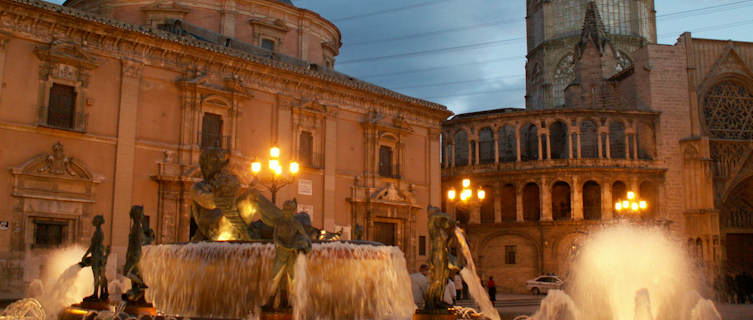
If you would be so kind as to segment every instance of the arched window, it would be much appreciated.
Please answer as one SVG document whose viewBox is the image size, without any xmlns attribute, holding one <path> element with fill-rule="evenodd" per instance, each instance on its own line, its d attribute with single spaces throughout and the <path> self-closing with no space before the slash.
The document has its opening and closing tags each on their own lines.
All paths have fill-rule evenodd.
<svg viewBox="0 0 753 320">
<path fill-rule="evenodd" d="M 520 131 L 521 141 L 521 157 L 522 161 L 530 161 L 539 159 L 538 146 L 538 130 L 536 126 L 530 123 L 529 123 L 521 127 Z"/>
<path fill-rule="evenodd" d="M 551 196 L 552 202 L 552 211 L 554 220 L 567 220 L 571 219 L 571 192 L 570 187 L 568 183 L 561 181 L 557 181 L 552 187 L 552 192 Z"/>
<path fill-rule="evenodd" d="M 625 129 L 624 124 L 619 121 L 611 121 L 609 127 L 609 135 L 610 151 L 610 155 L 612 159 L 626 159 Z"/>
<path fill-rule="evenodd" d="M 575 67 L 574 60 L 574 53 L 567 53 L 559 62 L 555 70 L 553 91 L 554 103 L 555 106 L 561 106 L 565 104 L 565 100 L 564 91 L 568 85 L 572 83 L 574 79 L 574 71 Z"/>
<path fill-rule="evenodd" d="M 599 158 L 598 151 L 598 136 L 596 124 L 590 120 L 586 120 L 580 123 L 580 138 L 581 158 Z"/>
<path fill-rule="evenodd" d="M 703 104 L 703 114 L 707 131 L 712 136 L 716 138 L 729 139 L 753 139 L 753 105 L 753 94 L 746 88 L 734 81 L 728 81 L 719 82 L 707 92 Z"/>
<path fill-rule="evenodd" d="M 455 148 L 454 152 L 455 162 L 455 166 L 465 166 L 469 164 L 468 159 L 469 152 L 468 139 L 466 132 L 463 130 L 459 130 L 461 131 L 456 132 L 454 139 Z"/>
<path fill-rule="evenodd" d="M 644 215 L 651 218 L 655 217 L 659 210 L 656 210 L 658 203 L 658 189 L 657 185 L 650 181 L 646 181 L 641 183 L 639 189 L 639 195 L 641 199 L 647 202 L 647 207 L 645 210 Z"/>
<path fill-rule="evenodd" d="M 568 128 L 566 124 L 561 121 L 557 121 L 549 127 L 551 144 L 550 149 L 552 159 L 566 159 L 569 157 Z"/>
<path fill-rule="evenodd" d="M 494 134 L 491 128 L 486 127 L 479 131 L 479 140 L 478 144 L 479 152 L 479 162 L 483 164 L 486 163 L 494 163 Z"/>
<path fill-rule="evenodd" d="M 538 185 L 534 183 L 528 183 L 523 189 L 523 196 L 524 218 L 525 221 L 536 221 L 540 220 L 540 191 Z"/>
<path fill-rule="evenodd" d="M 481 224 L 493 224 L 495 221 L 495 209 L 494 205 L 495 201 L 495 192 L 491 191 L 494 189 L 490 186 L 484 186 L 482 189 L 486 191 L 486 196 L 481 202 L 481 208 L 480 212 L 481 216 Z"/>
<path fill-rule="evenodd" d="M 584 184 L 582 196 L 583 196 L 583 207 L 584 219 L 589 220 L 601 220 L 601 189 L 598 183 L 594 181 L 589 181 Z"/>
<path fill-rule="evenodd" d="M 640 159 L 653 160 L 656 156 L 656 147 L 655 136 L 653 127 L 650 123 L 644 122 L 639 122 L 638 125 L 637 139 L 638 149 L 638 158 Z"/>
<path fill-rule="evenodd" d="M 510 184 L 506 184 L 502 189 L 500 193 L 501 198 L 502 216 L 502 221 L 509 222 L 518 220 L 517 219 L 516 191 L 514 185 Z"/>
<path fill-rule="evenodd" d="M 506 125 L 500 129 L 498 135 L 499 150 L 499 154 L 500 162 L 513 162 L 517 160 L 517 141 L 514 126 Z"/>
</svg>

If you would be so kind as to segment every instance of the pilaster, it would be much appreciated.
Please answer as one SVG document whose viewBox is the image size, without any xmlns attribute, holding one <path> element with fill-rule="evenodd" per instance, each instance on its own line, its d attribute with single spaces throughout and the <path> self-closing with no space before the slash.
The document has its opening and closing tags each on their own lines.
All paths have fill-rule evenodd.
<svg viewBox="0 0 753 320">
<path fill-rule="evenodd" d="M 496 223 L 501 223 L 502 221 L 502 214 L 501 191 L 501 186 L 499 182 L 494 183 L 494 221 Z"/>
<path fill-rule="evenodd" d="M 3 95 L 2 91 L 4 86 L 5 80 L 4 81 L 6 55 L 8 44 L 11 38 L 4 33 L 0 31 L 0 106 L 2 106 Z"/>
<path fill-rule="evenodd" d="M 573 220 L 583 220 L 584 216 L 583 209 L 583 201 L 581 181 L 579 180 L 578 176 L 573 176 L 571 188 L 571 192 L 572 216 Z"/>
<path fill-rule="evenodd" d="M 515 188 L 516 192 L 515 194 L 516 208 L 516 221 L 519 222 L 523 222 L 524 220 L 523 197 L 523 186 L 522 184 L 518 184 Z"/>
<path fill-rule="evenodd" d="M 125 252 L 127 242 L 127 232 L 122 232 L 114 228 L 122 228 L 129 225 L 129 217 L 127 213 L 132 205 L 135 149 L 135 143 L 141 74 L 143 66 L 141 62 L 124 59 L 121 62 L 121 77 L 120 96 L 118 110 L 117 135 L 115 169 L 113 185 L 113 204 L 110 219 L 111 223 L 110 244 L 121 244 L 113 247 L 113 251 L 121 257 Z"/>
<path fill-rule="evenodd" d="M 334 230 L 335 226 L 336 192 L 335 191 L 336 184 L 337 146 L 337 121 L 334 115 L 328 115 L 325 121 L 324 154 L 324 191 L 322 195 L 323 205 L 322 215 L 323 219 L 323 228 L 326 230 Z"/>
<path fill-rule="evenodd" d="M 543 177 L 540 181 L 540 199 L 541 221 L 552 221 L 553 219 L 552 214 L 552 210 L 551 189 L 549 185 L 549 181 Z"/>
</svg>

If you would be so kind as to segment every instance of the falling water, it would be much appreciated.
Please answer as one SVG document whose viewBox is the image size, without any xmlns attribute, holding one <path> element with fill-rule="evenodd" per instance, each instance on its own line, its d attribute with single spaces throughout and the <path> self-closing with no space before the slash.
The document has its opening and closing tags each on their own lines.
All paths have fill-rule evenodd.
<svg viewBox="0 0 753 320">
<path fill-rule="evenodd" d="M 718 313 L 711 301 L 702 298 L 696 293 L 697 280 L 694 275 L 696 271 L 691 265 L 685 251 L 679 242 L 670 238 L 659 228 L 641 227 L 629 224 L 619 224 L 614 226 L 607 227 L 591 235 L 584 244 L 568 278 L 571 292 L 569 297 L 557 289 L 549 292 L 549 296 L 542 302 L 539 312 L 530 318 L 538 320 L 566 319 L 587 320 L 595 319 L 630 320 L 719 320 Z M 549 313 L 553 309 L 565 312 L 565 317 Z M 566 302 L 572 298 L 573 303 Z"/>
<path fill-rule="evenodd" d="M 146 299 L 153 303 L 158 312 L 175 316 L 213 318 L 255 318 L 260 308 L 273 293 L 271 284 L 275 245 L 267 243 L 226 243 L 194 243 L 182 245 L 162 245 L 145 247 L 141 262 L 141 269 L 145 282 L 149 287 L 146 291 Z M 297 259 L 291 301 L 296 319 L 410 319 L 415 310 L 405 260 L 402 252 L 397 247 L 336 243 L 314 243 L 312 252 Z"/>
<path fill-rule="evenodd" d="M 484 289 L 481 285 L 481 281 L 478 276 L 476 268 L 464 233 L 462 229 L 456 226 L 455 234 L 461 246 L 461 248 L 467 264 L 461 271 L 461 276 L 465 281 L 468 286 L 469 292 L 474 301 L 480 305 L 481 313 L 493 320 L 499 320 L 500 318 L 498 312 L 490 300 Z"/>
</svg>

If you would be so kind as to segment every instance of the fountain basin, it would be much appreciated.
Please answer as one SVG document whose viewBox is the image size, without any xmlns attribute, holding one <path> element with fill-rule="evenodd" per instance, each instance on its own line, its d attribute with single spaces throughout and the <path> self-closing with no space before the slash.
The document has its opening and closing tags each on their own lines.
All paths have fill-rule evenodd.
<svg viewBox="0 0 753 320">
<path fill-rule="evenodd" d="M 140 267 L 146 286 L 146 300 L 152 303 L 159 314 L 183 317 L 216 318 L 235 319 L 261 316 L 260 309 L 273 293 L 272 282 L 275 251 L 273 243 L 253 242 L 203 242 L 197 243 L 144 246 Z M 298 319 L 316 318 L 410 319 L 415 309 L 410 288 L 410 280 L 403 254 L 397 247 L 341 242 L 313 243 L 312 252 L 296 263 L 296 277 L 292 287 L 290 300 Z"/>
</svg>

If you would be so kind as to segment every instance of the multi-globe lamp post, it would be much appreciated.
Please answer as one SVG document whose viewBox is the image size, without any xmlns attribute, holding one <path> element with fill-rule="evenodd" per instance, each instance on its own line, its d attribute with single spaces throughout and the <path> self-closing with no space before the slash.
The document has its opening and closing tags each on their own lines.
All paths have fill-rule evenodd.
<svg viewBox="0 0 753 320">
<path fill-rule="evenodd" d="M 628 191 L 626 194 L 626 199 L 619 199 L 615 204 L 615 209 L 618 213 L 622 214 L 623 212 L 627 214 L 632 214 L 637 217 L 641 217 L 641 213 L 647 209 L 648 203 L 644 200 L 638 199 L 633 191 Z"/>
<path fill-rule="evenodd" d="M 277 147 L 270 148 L 269 157 L 266 168 L 263 168 L 262 162 L 256 161 L 252 162 L 251 166 L 251 170 L 258 183 L 266 188 L 270 192 L 273 203 L 276 203 L 276 194 L 281 189 L 294 181 L 293 177 L 299 172 L 300 168 L 298 162 L 292 161 L 288 164 L 288 172 L 284 171 L 282 163 L 280 159 L 280 149 Z"/>
<path fill-rule="evenodd" d="M 464 203 L 473 198 L 474 191 L 471 187 L 471 183 L 470 179 L 463 179 L 461 184 L 462 188 L 459 195 L 453 187 L 447 192 L 447 196 L 450 201 L 455 201 L 456 198 L 459 198 L 460 201 Z M 485 192 L 482 188 L 478 188 L 475 193 L 476 193 L 476 198 L 482 202 L 485 197 Z"/>
</svg>

